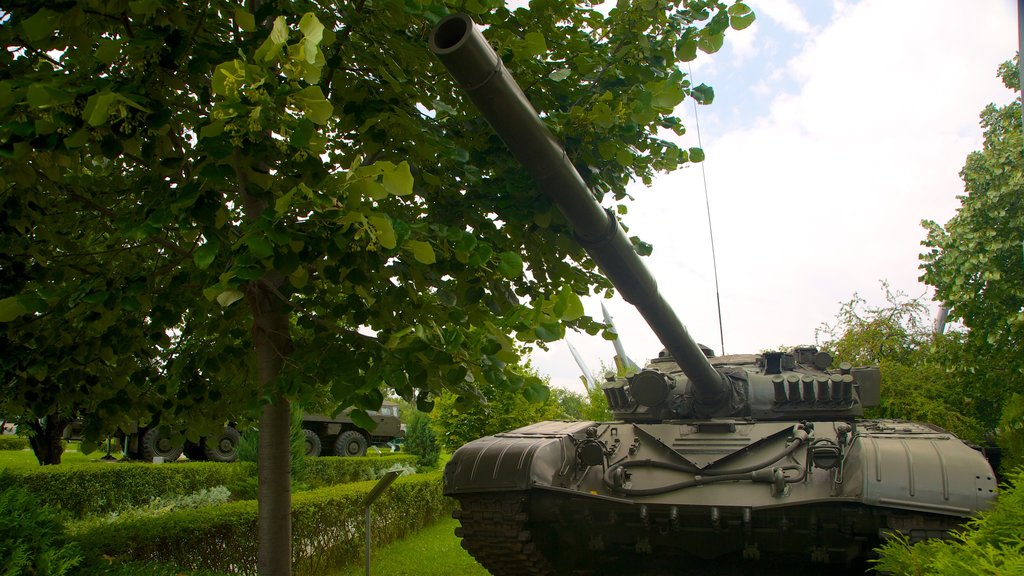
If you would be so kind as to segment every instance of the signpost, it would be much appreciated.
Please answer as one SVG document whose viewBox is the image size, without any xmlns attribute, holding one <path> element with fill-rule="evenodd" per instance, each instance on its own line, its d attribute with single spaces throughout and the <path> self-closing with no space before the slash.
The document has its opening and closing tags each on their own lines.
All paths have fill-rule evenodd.
<svg viewBox="0 0 1024 576">
<path fill-rule="evenodd" d="M 397 471 L 390 471 L 385 474 L 364 498 L 363 503 L 365 510 L 365 572 L 366 576 L 370 576 L 371 540 L 371 505 L 394 481 L 401 473 Z"/>
</svg>

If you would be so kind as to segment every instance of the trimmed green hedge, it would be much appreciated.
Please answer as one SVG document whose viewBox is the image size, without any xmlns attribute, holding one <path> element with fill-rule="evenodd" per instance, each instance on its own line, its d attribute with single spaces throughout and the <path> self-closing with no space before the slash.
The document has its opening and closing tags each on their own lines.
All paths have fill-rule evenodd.
<svg viewBox="0 0 1024 576">
<path fill-rule="evenodd" d="M 170 563 L 188 569 L 204 569 L 233 574 L 256 574 L 257 546 L 257 505 L 255 501 L 242 501 L 198 509 L 174 511 L 163 516 L 137 518 L 102 526 L 93 526 L 74 536 L 84 550 L 126 561 Z M 324 574 L 343 565 L 358 562 L 363 550 L 364 510 L 361 506 L 363 498 L 376 482 L 367 481 L 295 494 L 292 499 L 293 569 L 296 576 Z M 373 505 L 373 542 L 382 545 L 416 531 L 450 513 L 454 503 L 442 495 L 441 471 L 399 478 Z"/>
<path fill-rule="evenodd" d="M 405 454 L 393 454 L 395 455 L 359 457 L 327 457 L 305 458 L 303 462 L 302 477 L 302 482 L 312 488 L 318 488 L 340 484 L 368 480 L 380 477 L 387 470 L 397 465 L 414 466 L 417 459 L 415 455 Z"/>
<path fill-rule="evenodd" d="M 13 436 L 4 435 L 0 437 L 0 451 L 18 451 L 30 448 L 28 440 L 24 438 Z"/>
<path fill-rule="evenodd" d="M 190 494 L 203 489 L 233 483 L 255 474 L 255 465 L 250 463 L 227 464 L 206 462 L 156 464 L 119 462 L 110 464 L 100 463 L 66 464 L 35 469 L 12 469 L 7 472 L 13 481 L 23 486 L 43 503 L 78 519 L 90 514 L 122 510 L 145 504 L 157 496 Z"/>
<path fill-rule="evenodd" d="M 160 464 L 137 462 L 67 464 L 29 469 L 10 469 L 11 480 L 23 486 L 43 503 L 78 519 L 93 514 L 122 510 L 146 504 L 155 496 L 184 495 L 221 485 L 231 488 L 256 477 L 256 464 L 248 461 L 229 464 L 210 462 L 180 462 Z M 383 457 L 328 457 L 305 459 L 303 484 L 315 488 L 376 478 L 394 465 L 410 465 L 415 462 L 415 455 L 396 455 Z"/>
</svg>

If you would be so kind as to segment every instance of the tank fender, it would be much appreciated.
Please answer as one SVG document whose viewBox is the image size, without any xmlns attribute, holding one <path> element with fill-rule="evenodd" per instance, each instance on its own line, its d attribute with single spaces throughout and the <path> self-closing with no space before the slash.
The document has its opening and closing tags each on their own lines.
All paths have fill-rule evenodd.
<svg viewBox="0 0 1024 576">
<path fill-rule="evenodd" d="M 587 421 L 578 422 L 547 421 L 470 442 L 459 448 L 445 467 L 444 476 L 444 494 L 451 496 L 464 493 L 495 492 L 527 489 L 536 486 L 550 486 L 561 487 L 572 474 L 575 467 L 575 437 L 596 423 Z"/>
<path fill-rule="evenodd" d="M 965 517 L 990 507 L 997 493 L 997 480 L 992 468 L 982 454 L 971 448 L 951 434 L 916 423 L 891 421 L 864 421 L 859 426 L 857 447 L 860 454 L 847 459 L 848 471 L 861 476 L 862 502 L 876 506 Z M 852 483 L 847 489 L 856 487 Z"/>
</svg>

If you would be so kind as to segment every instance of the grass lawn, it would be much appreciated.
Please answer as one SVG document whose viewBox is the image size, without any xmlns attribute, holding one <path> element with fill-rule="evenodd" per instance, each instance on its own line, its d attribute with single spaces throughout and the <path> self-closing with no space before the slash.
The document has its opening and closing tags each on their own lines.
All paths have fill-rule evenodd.
<svg viewBox="0 0 1024 576">
<path fill-rule="evenodd" d="M 374 550 L 371 559 L 371 575 L 406 576 L 489 576 L 488 572 L 473 559 L 460 545 L 460 539 L 454 535 L 454 530 L 459 524 L 457 520 L 447 518 L 404 539 Z M 362 561 L 357 565 L 349 566 L 337 572 L 332 576 L 365 576 L 365 565 Z"/>
<path fill-rule="evenodd" d="M 0 453 L 0 468 L 10 468 L 39 467 L 38 461 L 31 450 L 2 450 Z M 103 451 L 98 450 L 88 455 L 83 454 L 77 451 L 77 443 L 73 443 L 62 453 L 61 464 L 79 464 L 93 462 L 97 462 L 107 453 Z"/>
</svg>

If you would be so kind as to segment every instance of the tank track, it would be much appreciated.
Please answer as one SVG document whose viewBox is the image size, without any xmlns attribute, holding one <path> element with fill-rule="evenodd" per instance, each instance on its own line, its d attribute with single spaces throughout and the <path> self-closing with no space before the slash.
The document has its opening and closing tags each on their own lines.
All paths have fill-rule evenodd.
<svg viewBox="0 0 1024 576">
<path fill-rule="evenodd" d="M 452 516 L 460 521 L 462 528 L 456 528 L 455 534 L 462 538 L 462 546 L 483 566 L 494 576 L 554 576 L 561 573 L 555 570 L 533 541 L 534 535 L 529 528 L 529 496 L 523 492 L 459 495 L 460 508 L 453 512 Z"/>
</svg>

